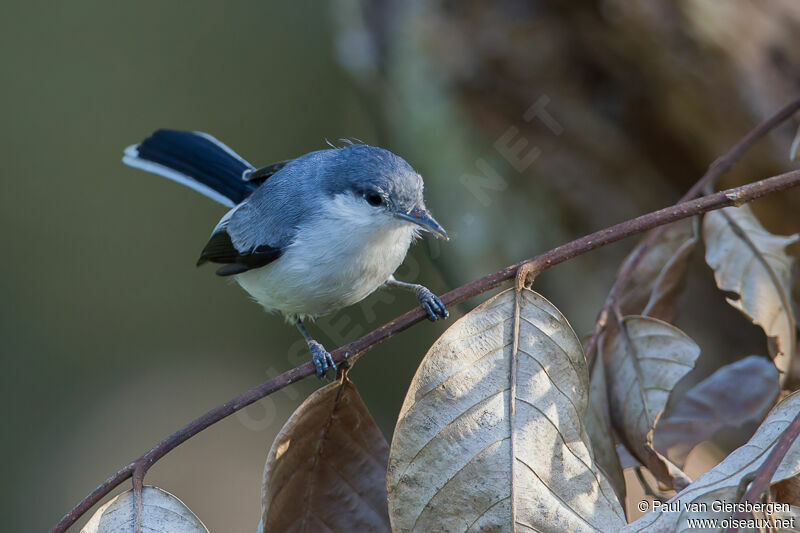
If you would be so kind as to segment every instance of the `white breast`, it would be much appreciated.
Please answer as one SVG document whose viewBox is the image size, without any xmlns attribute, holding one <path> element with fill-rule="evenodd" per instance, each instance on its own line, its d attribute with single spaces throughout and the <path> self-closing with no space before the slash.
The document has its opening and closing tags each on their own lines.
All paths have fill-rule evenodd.
<svg viewBox="0 0 800 533">
<path fill-rule="evenodd" d="M 339 195 L 329 204 L 330 208 L 299 228 L 294 242 L 288 246 L 280 258 L 268 265 L 236 276 L 236 281 L 266 309 L 279 311 L 286 315 L 313 316 L 323 315 L 362 300 L 386 282 L 403 261 L 417 231 L 415 226 L 350 195 Z"/>
</svg>

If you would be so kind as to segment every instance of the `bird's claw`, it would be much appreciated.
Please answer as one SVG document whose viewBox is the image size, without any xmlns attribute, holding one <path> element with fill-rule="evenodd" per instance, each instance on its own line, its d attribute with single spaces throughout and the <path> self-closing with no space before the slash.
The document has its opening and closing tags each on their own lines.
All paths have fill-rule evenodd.
<svg viewBox="0 0 800 533">
<path fill-rule="evenodd" d="M 317 377 L 321 379 L 326 375 L 329 369 L 336 371 L 337 367 L 330 354 L 318 341 L 310 341 L 308 345 L 312 355 L 312 359 L 316 372 Z"/>
<path fill-rule="evenodd" d="M 423 308 L 426 312 L 429 320 L 434 321 L 438 320 L 440 318 L 446 319 L 450 315 L 440 298 L 427 288 L 420 286 L 416 292 L 418 298 Z"/>
</svg>

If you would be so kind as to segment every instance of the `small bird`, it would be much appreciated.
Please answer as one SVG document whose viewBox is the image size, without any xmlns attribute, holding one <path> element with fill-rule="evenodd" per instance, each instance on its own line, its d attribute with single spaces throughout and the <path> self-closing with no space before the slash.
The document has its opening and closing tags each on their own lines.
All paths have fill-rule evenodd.
<svg viewBox="0 0 800 533">
<path fill-rule="evenodd" d="M 124 150 L 123 163 L 171 179 L 231 208 L 216 225 L 196 264 L 211 262 L 223 265 L 215 272 L 220 276 L 232 276 L 265 310 L 281 312 L 288 321 L 296 325 L 307 342 L 318 378 L 337 368 L 329 352 L 310 335 L 303 322 L 359 302 L 385 284 L 413 291 L 432 322 L 449 314 L 441 300 L 425 286 L 397 281 L 392 274 L 401 265 L 413 240 L 424 230 L 447 240 L 446 232 L 424 206 L 422 177 L 402 158 L 380 147 L 352 143 L 338 148 L 323 149 L 257 169 L 217 139 L 205 133 L 160 129 L 140 143 Z"/>
</svg>

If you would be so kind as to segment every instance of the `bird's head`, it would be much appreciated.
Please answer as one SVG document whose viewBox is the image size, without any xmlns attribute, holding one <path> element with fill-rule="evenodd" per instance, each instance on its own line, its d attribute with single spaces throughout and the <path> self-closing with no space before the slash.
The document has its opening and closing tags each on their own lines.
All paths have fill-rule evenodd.
<svg viewBox="0 0 800 533">
<path fill-rule="evenodd" d="M 448 239 L 446 231 L 433 217 L 425 206 L 423 195 L 423 179 L 405 160 L 389 151 L 381 148 L 359 144 L 353 144 L 329 151 L 334 159 L 325 178 L 327 193 L 343 199 L 354 216 L 389 223 L 411 224 L 444 239 Z"/>
</svg>

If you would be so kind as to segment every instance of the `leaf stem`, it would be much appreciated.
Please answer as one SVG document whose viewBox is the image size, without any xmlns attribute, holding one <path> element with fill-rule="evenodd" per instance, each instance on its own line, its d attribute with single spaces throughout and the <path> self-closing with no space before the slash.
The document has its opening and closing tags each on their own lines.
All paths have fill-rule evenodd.
<svg viewBox="0 0 800 533">
<path fill-rule="evenodd" d="M 741 499 L 741 503 L 748 502 L 753 503 L 758 502 L 765 491 L 769 489 L 772 478 L 780 465 L 786 454 L 800 433 L 800 414 L 798 414 L 787 428 L 783 432 L 778 439 L 776 444 L 764 462 L 759 468 L 749 488 Z M 733 519 L 742 519 L 747 517 L 750 513 L 746 511 L 739 511 L 733 515 Z M 726 528 L 726 533 L 736 533 L 739 529 L 735 527 Z"/>
</svg>

